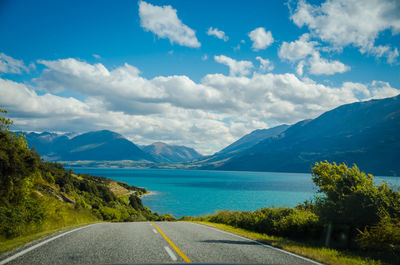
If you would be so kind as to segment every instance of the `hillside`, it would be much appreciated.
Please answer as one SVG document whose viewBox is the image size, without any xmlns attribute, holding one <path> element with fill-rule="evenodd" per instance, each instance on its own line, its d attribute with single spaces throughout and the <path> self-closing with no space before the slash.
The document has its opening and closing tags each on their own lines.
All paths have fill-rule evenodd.
<svg viewBox="0 0 400 265">
<path fill-rule="evenodd" d="M 323 114 L 315 119 L 302 121 L 292 126 L 276 138 L 269 138 L 244 151 L 220 165 L 215 169 L 226 170 L 274 171 L 281 172 L 309 172 L 314 162 L 326 160 L 340 163 L 344 162 L 350 165 L 354 163 L 369 172 L 379 175 L 400 175 L 400 95 L 396 97 L 344 105 Z"/>
<path fill-rule="evenodd" d="M 203 156 L 192 148 L 186 147 L 187 146 L 168 145 L 164 143 L 160 142 L 156 142 L 150 145 L 141 147 L 143 151 L 150 154 L 154 158 L 156 162 L 169 162 L 176 163 L 188 161 L 195 159 L 201 158 Z"/>
<path fill-rule="evenodd" d="M 195 168 L 208 169 L 213 169 L 217 168 L 222 165 L 226 162 L 239 155 L 247 149 L 253 146 L 266 139 L 276 137 L 286 130 L 291 126 L 285 125 L 281 125 L 267 129 L 256 130 L 242 137 L 230 145 L 218 152 L 213 155 L 201 158 L 194 161 L 189 162 L 189 167 Z"/>
<path fill-rule="evenodd" d="M 10 132 L 9 127 L 13 122 L 1 116 L 0 123 L 0 241 L 4 242 L 12 238 L 60 228 L 68 226 L 101 221 L 163 220 L 173 218 L 169 216 L 159 216 L 143 206 L 140 197 L 147 190 L 105 178 L 87 175 L 74 174 L 72 170 L 67 171 L 61 164 L 43 161 L 38 153 L 32 151 L 22 135 Z M 44 137 L 52 138 L 52 134 Z"/>
<path fill-rule="evenodd" d="M 280 134 L 290 127 L 289 125 L 282 125 L 278 126 L 268 129 L 262 129 L 256 130 L 242 137 L 238 140 L 233 143 L 220 151 L 216 154 L 232 153 L 241 151 L 247 148 L 251 147 L 264 140 L 268 138 L 276 136 Z"/>
</svg>

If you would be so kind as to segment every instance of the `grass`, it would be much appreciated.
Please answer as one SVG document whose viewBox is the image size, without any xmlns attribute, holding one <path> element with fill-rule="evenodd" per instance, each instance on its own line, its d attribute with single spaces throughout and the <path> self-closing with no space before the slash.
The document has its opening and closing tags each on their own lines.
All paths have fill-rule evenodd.
<svg viewBox="0 0 400 265">
<path fill-rule="evenodd" d="M 10 239 L 3 240 L 0 240 L 0 255 L 4 253 L 12 250 L 22 246 L 28 243 L 45 237 L 61 231 L 65 231 L 71 229 L 86 225 L 95 223 L 97 222 L 89 222 L 87 223 L 83 223 L 72 225 L 60 227 L 53 229 L 39 232 Z"/>
<path fill-rule="evenodd" d="M 85 225 L 100 222 L 88 209 L 83 209 L 77 210 L 71 205 L 59 201 L 53 198 L 47 197 L 44 198 L 47 212 L 47 217 L 39 229 L 37 228 L 28 229 L 24 235 L 9 239 L 0 237 L 0 254 L 10 251 L 31 241 L 39 239 L 60 231 L 66 230 Z"/>
<path fill-rule="evenodd" d="M 339 250 L 318 246 L 310 242 L 301 242 L 290 240 L 286 238 L 278 237 L 254 232 L 239 228 L 236 228 L 232 226 L 202 221 L 190 221 L 192 222 L 201 224 L 220 229 L 238 235 L 264 243 L 311 259 L 325 264 L 338 265 L 376 265 L 391 264 L 363 256 L 367 253 L 359 253 Z"/>
<path fill-rule="evenodd" d="M 130 193 L 131 192 L 127 189 L 123 187 L 116 182 L 112 181 L 107 185 L 110 190 L 118 197 L 124 196 L 125 195 L 129 195 Z"/>
</svg>

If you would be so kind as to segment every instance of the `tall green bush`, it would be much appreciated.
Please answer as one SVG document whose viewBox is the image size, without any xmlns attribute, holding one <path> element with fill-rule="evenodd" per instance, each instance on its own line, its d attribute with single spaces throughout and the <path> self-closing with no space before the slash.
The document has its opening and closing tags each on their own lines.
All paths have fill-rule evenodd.
<svg viewBox="0 0 400 265">
<path fill-rule="evenodd" d="M 350 168 L 343 164 L 330 163 L 326 161 L 324 162 L 316 163 L 314 168 L 312 168 L 313 181 L 319 189 L 318 192 L 322 195 L 317 197 L 317 208 L 318 214 L 323 222 L 328 223 L 332 223 L 345 224 L 363 229 L 365 226 L 379 223 L 382 212 L 387 212 L 391 218 L 400 218 L 400 193 L 391 188 L 385 183 L 375 185 L 373 176 L 360 171 L 356 165 Z"/>
</svg>

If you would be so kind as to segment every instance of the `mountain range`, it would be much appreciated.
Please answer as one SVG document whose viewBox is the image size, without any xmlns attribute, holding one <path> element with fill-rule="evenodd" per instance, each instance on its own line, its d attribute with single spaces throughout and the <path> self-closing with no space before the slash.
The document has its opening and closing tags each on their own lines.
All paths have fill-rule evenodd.
<svg viewBox="0 0 400 265">
<path fill-rule="evenodd" d="M 395 97 L 354 103 L 341 106 L 325 113 L 314 119 L 304 120 L 292 125 L 282 125 L 268 129 L 256 130 L 246 135 L 213 155 L 204 157 L 193 149 L 183 146 L 174 146 L 159 142 L 144 146 L 137 145 L 117 133 L 105 130 L 85 133 L 74 137 L 52 133 L 25 133 L 30 147 L 35 146 L 36 150 L 47 160 L 60 161 L 76 161 L 80 160 L 105 161 L 117 161 L 126 160 L 150 162 L 151 167 L 170 167 L 223 170 L 265 171 L 286 172 L 309 172 L 316 162 L 326 160 L 330 162 L 345 163 L 349 165 L 356 164 L 363 170 L 370 173 L 381 175 L 400 175 L 400 95 Z"/>
<path fill-rule="evenodd" d="M 121 135 L 112 131 L 102 130 L 81 134 L 74 137 L 47 132 L 39 133 L 32 132 L 30 133 L 25 133 L 29 147 L 33 148 L 47 160 L 54 161 L 77 161 L 81 160 L 90 161 L 118 161 L 123 160 L 146 161 L 161 163 L 170 162 L 182 162 L 203 156 L 193 149 L 183 146 L 178 146 L 168 145 L 164 143 L 157 142 L 147 146 L 138 146 Z"/>
<path fill-rule="evenodd" d="M 188 161 L 195 159 L 201 158 L 203 156 L 198 153 L 195 149 L 184 146 L 170 145 L 160 142 L 156 142 L 152 144 L 145 146 L 140 146 L 143 151 L 147 153 L 152 155 L 152 156 L 156 162 L 165 162 L 176 163 Z"/>
<path fill-rule="evenodd" d="M 400 95 L 396 97 L 349 104 L 341 106 L 325 113 L 315 119 L 301 121 L 291 126 L 279 134 L 271 136 L 249 147 L 232 154 L 217 163 L 205 165 L 206 168 L 222 170 L 265 171 L 286 172 L 309 172 L 316 162 L 325 160 L 338 163 L 355 164 L 365 172 L 381 175 L 400 175 Z M 222 156 L 218 153 L 213 156 L 207 158 L 208 162 Z"/>
</svg>

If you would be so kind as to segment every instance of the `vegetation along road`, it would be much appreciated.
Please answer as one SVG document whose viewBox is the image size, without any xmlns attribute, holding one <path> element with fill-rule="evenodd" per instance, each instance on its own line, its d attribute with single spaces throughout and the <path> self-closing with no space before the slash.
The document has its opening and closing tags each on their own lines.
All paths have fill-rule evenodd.
<svg viewBox="0 0 400 265">
<path fill-rule="evenodd" d="M 320 264 L 305 258 L 220 230 L 198 224 L 185 222 L 134 222 L 132 223 L 101 223 L 75 229 L 49 238 L 13 254 L 7 258 L 0 261 L 0 265 L 7 264 L 95 264 L 124 264 L 175 263 L 222 263 L 267 264 Z"/>
</svg>

